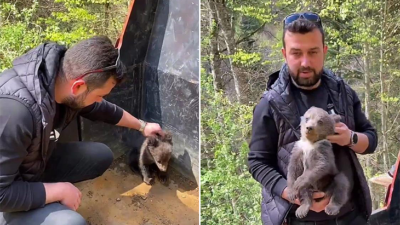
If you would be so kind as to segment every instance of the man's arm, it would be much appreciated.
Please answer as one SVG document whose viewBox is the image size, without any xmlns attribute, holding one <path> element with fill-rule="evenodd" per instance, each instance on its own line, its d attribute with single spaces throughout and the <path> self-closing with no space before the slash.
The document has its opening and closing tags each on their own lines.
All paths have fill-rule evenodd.
<svg viewBox="0 0 400 225">
<path fill-rule="evenodd" d="M 84 117 L 93 121 L 100 121 L 108 123 L 114 125 L 125 127 L 133 129 L 138 130 L 140 129 L 141 125 L 138 119 L 133 116 L 129 113 L 118 106 L 103 99 L 100 103 L 97 102 L 91 105 L 86 107 L 80 111 L 80 116 Z M 154 123 L 147 123 L 143 132 L 144 136 L 151 136 L 157 134 L 164 135 L 164 133 L 158 124 Z"/>
<path fill-rule="evenodd" d="M 5 212 L 24 211 L 37 208 L 42 206 L 45 204 L 46 194 L 43 184 L 39 182 L 25 182 L 21 180 L 15 181 L 16 178 L 19 174 L 19 168 L 24 158 L 27 154 L 27 148 L 31 145 L 33 126 L 33 119 L 28 109 L 21 103 L 15 100 L 2 98 L 0 101 L 0 211 Z"/>
<path fill-rule="evenodd" d="M 79 114 L 83 117 L 93 121 L 101 121 L 109 124 L 116 125 L 121 119 L 123 115 L 124 110 L 118 106 L 104 99 L 100 102 L 97 102 L 82 109 Z"/>
<path fill-rule="evenodd" d="M 80 113 L 81 116 L 94 121 L 101 121 L 109 124 L 126 127 L 137 130 L 139 130 L 141 126 L 137 118 L 136 118 L 118 106 L 104 99 L 103 98 L 102 102 L 96 102 L 93 104 L 82 109 Z"/>
<path fill-rule="evenodd" d="M 378 136 L 375 128 L 371 124 L 369 120 L 366 117 L 362 110 L 361 103 L 355 91 L 352 89 L 353 95 L 353 99 L 354 104 L 353 105 L 355 125 L 355 131 L 358 136 L 358 143 L 350 148 L 357 153 L 362 154 L 369 154 L 373 153 L 376 149 L 378 142 Z"/>
<path fill-rule="evenodd" d="M 139 130 L 141 126 L 141 125 L 138 119 L 133 116 L 124 110 L 123 113 L 123 115 L 119 122 L 115 125 L 119 126 L 126 127 L 133 129 Z"/>
<path fill-rule="evenodd" d="M 250 149 L 248 157 L 249 170 L 255 180 L 256 180 L 269 190 L 272 193 L 279 196 L 282 196 L 283 192 L 287 185 L 286 179 L 277 171 L 277 144 L 279 135 L 274 121 L 269 112 L 269 104 L 267 99 L 263 98 L 258 105 L 257 105 L 253 114 L 252 129 L 252 135 L 250 145 L 249 144 Z"/>
</svg>

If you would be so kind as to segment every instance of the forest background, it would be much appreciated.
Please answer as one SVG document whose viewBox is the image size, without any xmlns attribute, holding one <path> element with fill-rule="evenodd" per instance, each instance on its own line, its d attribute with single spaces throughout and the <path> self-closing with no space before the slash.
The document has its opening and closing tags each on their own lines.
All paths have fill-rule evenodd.
<svg viewBox="0 0 400 225">
<path fill-rule="evenodd" d="M 115 42 L 118 38 L 126 17 L 130 0 L 23 0 L 0 0 L 0 72 L 10 67 L 13 60 L 29 50 L 37 46 L 45 41 L 53 41 L 68 47 L 81 40 L 89 38 L 96 35 L 105 35 Z"/>
<path fill-rule="evenodd" d="M 268 75 L 280 69 L 284 61 L 281 51 L 282 45 L 282 19 L 292 12 L 307 11 L 317 12 L 321 17 L 326 35 L 326 41 L 329 50 L 324 65 L 344 79 L 357 93 L 362 101 L 364 112 L 378 131 L 379 141 L 378 147 L 374 155 L 358 156 L 368 179 L 382 173 L 386 173 L 396 161 L 399 150 L 400 108 L 400 77 L 399 26 L 400 2 L 393 0 L 319 0 L 315 1 L 305 0 L 251 0 L 243 1 L 221 0 L 201 0 L 202 70 L 201 85 L 201 136 L 201 196 L 202 224 L 261 224 L 260 217 L 261 187 L 249 174 L 247 164 L 248 143 L 251 135 L 251 125 L 253 109 L 266 87 Z M 374 210 L 383 204 L 385 188 L 370 184 Z"/>
<path fill-rule="evenodd" d="M 260 224 L 260 185 L 252 179 L 247 166 L 248 143 L 251 133 L 252 112 L 266 86 L 266 82 L 269 74 L 279 69 L 284 61 L 280 50 L 282 46 L 282 19 L 288 14 L 298 11 L 312 11 L 321 15 L 326 35 L 326 42 L 329 49 L 325 65 L 347 81 L 358 94 L 363 103 L 363 109 L 378 131 L 379 139 L 378 149 L 375 154 L 359 157 L 368 178 L 387 172 L 395 162 L 398 152 L 400 121 L 400 91 L 400 54 L 399 50 L 400 2 L 393 0 L 300 0 L 249 0 L 245 1 L 219 0 L 201 0 L 201 40 L 202 60 L 201 83 L 201 155 L 201 197 L 202 223 L 213 224 Z M 70 46 L 79 41 L 95 35 L 107 35 L 113 40 L 117 39 L 125 18 L 130 0 L 1 0 L 0 5 L 0 72 L 10 67 L 12 60 L 45 41 L 53 41 Z M 384 191 L 371 185 L 374 209 L 382 206 Z"/>
</svg>

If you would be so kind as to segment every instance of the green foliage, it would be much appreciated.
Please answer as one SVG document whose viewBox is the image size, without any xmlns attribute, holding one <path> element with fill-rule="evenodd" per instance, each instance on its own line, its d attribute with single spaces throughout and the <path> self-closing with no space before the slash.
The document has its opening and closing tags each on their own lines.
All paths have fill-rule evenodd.
<svg viewBox="0 0 400 225">
<path fill-rule="evenodd" d="M 29 50 L 46 41 L 53 41 L 68 47 L 81 40 L 97 35 L 106 35 L 115 40 L 122 28 L 127 11 L 127 3 L 131 1 L 119 0 L 114 1 L 108 0 L 56 0 L 45 7 L 39 4 L 41 0 L 32 0 L 22 4 L 14 4 L 5 2 L 0 4 L 0 72 L 11 67 L 12 61 Z"/>
<path fill-rule="evenodd" d="M 43 35 L 40 26 L 31 21 L 34 14 L 37 10 L 38 2 L 34 1 L 31 7 L 19 10 L 15 6 L 9 3 L 1 3 L 0 14 L 0 72 L 10 67 L 12 63 L 13 59 L 37 45 L 42 41 L 42 37 Z M 8 18 L 14 18 L 18 21 L 12 22 L 6 19 Z"/>
<path fill-rule="evenodd" d="M 260 21 L 261 22 L 266 22 L 271 20 L 272 18 L 270 7 L 270 2 L 268 1 L 258 2 L 260 1 L 256 1 L 252 2 L 241 2 L 239 6 L 234 6 L 234 11 L 238 13 L 240 15 L 247 17 L 251 17 L 256 19 Z M 257 5 L 252 5 L 256 2 Z"/>
<path fill-rule="evenodd" d="M 267 23 L 272 21 L 275 15 L 271 13 L 271 1 L 257 0 L 251 0 L 247 1 L 242 1 L 238 2 L 234 1 L 227 1 L 227 6 L 232 13 L 235 30 L 235 39 L 238 40 L 251 36 L 251 34 L 258 30 L 262 27 Z M 251 60 L 247 60 L 242 58 L 242 59 L 238 59 L 239 65 L 249 66 L 262 59 L 253 61 Z M 247 63 L 241 63 L 244 59 Z M 237 57 L 244 56 L 243 53 Z"/>
<path fill-rule="evenodd" d="M 203 71 L 201 79 L 202 96 L 201 131 L 202 139 L 201 192 L 201 223 L 210 225 L 229 224 L 260 224 L 260 205 L 261 192 L 260 185 L 253 179 L 248 171 L 247 162 L 248 145 L 246 140 L 249 135 L 252 116 L 252 106 L 241 105 L 237 103 L 231 103 L 221 93 L 213 91 L 212 79 L 208 76 Z"/>
<path fill-rule="evenodd" d="M 390 102 L 395 103 L 399 101 L 399 97 L 391 97 L 386 94 L 388 93 L 383 93 L 383 95 L 381 95 L 381 100 L 384 102 Z"/>
<path fill-rule="evenodd" d="M 95 35 L 95 32 L 92 26 L 87 26 L 87 24 L 93 24 L 98 18 L 94 15 L 91 14 L 86 10 L 76 5 L 77 9 L 73 7 L 69 8 L 68 7 L 66 12 L 53 12 L 50 17 L 38 20 L 46 27 L 45 33 L 46 33 L 45 39 L 69 46 L 72 44 Z"/>
<path fill-rule="evenodd" d="M 238 49 L 232 57 L 232 62 L 237 65 L 248 66 L 254 65 L 255 64 L 261 61 L 261 54 L 256 52 L 248 53 L 241 49 Z"/>
<path fill-rule="evenodd" d="M 368 103 L 369 117 L 378 134 L 378 147 L 375 153 L 366 156 L 362 162 L 367 178 L 378 174 L 385 173 L 397 158 L 398 148 L 398 135 L 400 131 L 400 95 L 399 91 L 400 87 L 400 32 L 398 28 L 400 8 L 398 1 L 348 0 L 337 1 L 325 0 L 307 0 L 267 1 L 252 0 L 248 1 L 224 1 L 230 13 L 227 17 L 232 28 L 231 36 L 226 40 L 220 32 L 217 38 L 219 48 L 224 50 L 227 40 L 235 39 L 236 45 L 229 48 L 235 50 L 231 56 L 222 55 L 220 68 L 212 71 L 218 71 L 217 78 L 221 77 L 226 84 L 223 88 L 224 96 L 234 100 L 236 84 L 232 77 L 236 74 L 239 79 L 239 84 L 245 86 L 241 95 L 249 98 L 245 103 L 257 101 L 259 96 L 264 90 L 267 77 L 269 73 L 279 69 L 284 61 L 280 50 L 282 46 L 282 19 L 290 13 L 302 11 L 312 11 L 317 13 L 321 16 L 325 33 L 325 42 L 328 48 L 324 66 L 330 69 L 343 78 L 356 90 L 363 106 Z M 208 126 L 215 126 L 212 131 L 205 129 L 202 139 L 206 138 L 206 144 L 210 142 L 225 143 L 225 147 L 217 145 L 218 149 L 235 149 L 229 141 L 221 142 L 227 136 L 232 138 L 232 134 L 221 133 L 214 136 L 215 129 L 227 129 L 223 124 L 231 123 L 220 118 L 222 112 L 238 110 L 238 106 L 232 103 L 226 107 L 222 100 L 202 107 L 203 112 L 213 113 L 220 119 L 213 123 L 209 122 Z M 217 151 L 214 146 L 202 147 L 208 151 L 206 161 L 213 162 L 209 165 L 210 171 L 215 169 Z M 219 92 L 202 98 L 222 98 Z M 219 207 L 215 195 L 210 195 L 209 200 Z M 218 195 L 222 205 L 229 205 L 228 201 Z M 387 139 L 387 149 L 383 149 L 383 136 Z M 208 42 L 202 45 L 202 49 L 206 49 L 211 46 Z M 214 184 L 215 189 L 221 185 L 229 185 L 223 182 Z M 231 221 L 225 224 L 239 224 L 238 220 Z M 207 219 L 213 217 L 210 209 Z M 229 65 L 227 58 L 231 59 L 233 65 Z M 205 54 L 203 60 L 211 60 Z M 230 216 L 238 213 L 228 211 Z M 236 70 L 228 71 L 229 66 Z M 363 99 L 369 95 L 368 102 Z M 381 120 L 382 116 L 386 116 L 386 120 Z M 221 111 L 214 112 L 216 107 Z M 239 123 L 235 119 L 234 126 Z M 232 165 L 222 165 L 228 168 Z M 368 83 L 365 81 L 368 74 Z M 226 54 L 225 50 L 220 54 Z M 264 25 L 263 29 L 257 30 Z M 229 192 L 234 196 L 239 196 Z M 205 190 L 212 193 L 209 189 Z"/>
<path fill-rule="evenodd" d="M 10 67 L 13 59 L 19 56 L 23 53 L 34 47 L 41 42 L 41 33 L 40 29 L 35 29 L 27 30 L 27 24 L 20 22 L 15 24 L 3 24 L 0 30 L 1 37 L 0 40 L 0 72 Z"/>
</svg>

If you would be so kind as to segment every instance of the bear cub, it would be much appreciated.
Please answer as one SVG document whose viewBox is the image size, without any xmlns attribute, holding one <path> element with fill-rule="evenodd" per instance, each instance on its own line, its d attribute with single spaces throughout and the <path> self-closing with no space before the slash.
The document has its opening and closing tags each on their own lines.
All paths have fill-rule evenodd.
<svg viewBox="0 0 400 225">
<path fill-rule="evenodd" d="M 129 153 L 128 158 L 128 164 L 133 172 L 141 175 L 143 180 L 146 184 L 150 185 L 154 184 L 155 180 L 155 175 L 157 175 L 161 183 L 165 184 L 168 180 L 167 171 L 170 159 L 172 155 L 172 150 L 173 146 L 172 139 L 172 134 L 166 130 L 164 137 L 158 135 L 154 137 L 142 137 L 142 144 L 138 147 L 133 147 Z"/>
<path fill-rule="evenodd" d="M 337 215 L 341 207 L 349 200 L 349 190 L 350 184 L 348 179 L 343 173 L 338 171 L 335 161 L 335 157 L 333 152 L 332 145 L 325 137 L 335 134 L 335 123 L 340 121 L 340 115 L 329 115 L 325 110 L 316 107 L 312 107 L 305 112 L 300 125 L 301 131 L 301 138 L 295 144 L 289 162 L 287 179 L 288 189 L 288 195 L 289 201 L 293 202 L 297 197 L 300 201 L 300 205 L 295 212 L 297 218 L 304 218 L 308 213 L 313 203 L 313 192 L 318 191 L 324 192 L 326 196 L 331 197 L 329 203 L 325 208 L 326 215 Z"/>
</svg>

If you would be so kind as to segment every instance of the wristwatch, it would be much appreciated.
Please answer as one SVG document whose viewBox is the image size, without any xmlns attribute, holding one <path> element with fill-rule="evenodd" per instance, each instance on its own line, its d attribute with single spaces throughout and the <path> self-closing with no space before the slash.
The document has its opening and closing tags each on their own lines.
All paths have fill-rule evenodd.
<svg viewBox="0 0 400 225">
<path fill-rule="evenodd" d="M 356 132 L 352 131 L 351 130 L 350 143 L 348 146 L 351 147 L 357 144 L 358 142 L 358 136 Z"/>
<path fill-rule="evenodd" d="M 144 129 L 147 124 L 148 123 L 144 121 L 139 119 L 139 122 L 141 126 L 139 130 L 142 134 L 143 133 Z"/>
</svg>

